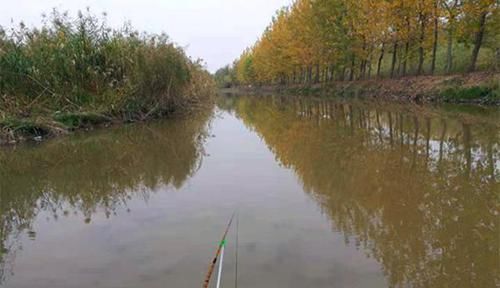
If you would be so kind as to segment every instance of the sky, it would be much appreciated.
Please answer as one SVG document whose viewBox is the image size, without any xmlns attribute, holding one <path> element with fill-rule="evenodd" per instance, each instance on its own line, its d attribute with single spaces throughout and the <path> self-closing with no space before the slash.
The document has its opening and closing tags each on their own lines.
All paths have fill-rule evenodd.
<svg viewBox="0 0 500 288">
<path fill-rule="evenodd" d="M 75 16 L 78 10 L 85 10 L 88 6 L 94 14 L 107 13 L 108 23 L 114 27 L 121 27 L 125 21 L 130 21 L 137 30 L 153 33 L 166 32 L 174 42 L 186 48 L 188 55 L 195 59 L 202 58 L 206 62 L 208 70 L 212 72 L 236 59 L 246 47 L 251 46 L 258 38 L 270 22 L 276 10 L 285 5 L 289 5 L 293 0 L 42 0 L 0 0 L 0 26 L 9 27 L 22 21 L 29 26 L 40 26 L 42 13 L 49 13 L 54 7 L 61 11 L 68 11 Z"/>
</svg>

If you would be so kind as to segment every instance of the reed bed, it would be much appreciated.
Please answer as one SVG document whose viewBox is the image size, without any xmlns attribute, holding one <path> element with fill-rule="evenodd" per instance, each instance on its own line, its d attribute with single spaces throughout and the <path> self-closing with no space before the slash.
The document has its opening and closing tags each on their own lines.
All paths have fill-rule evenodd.
<svg viewBox="0 0 500 288">
<path fill-rule="evenodd" d="M 44 128 L 69 124 L 59 119 L 71 119 L 71 123 L 78 123 L 80 115 L 85 115 L 87 120 L 103 119 L 122 122 L 142 120 L 164 116 L 180 110 L 187 110 L 211 99 L 214 94 L 215 88 L 212 78 L 200 62 L 191 60 L 183 49 L 170 40 L 166 34 L 141 33 L 133 29 L 130 24 L 125 24 L 119 29 L 111 29 L 106 22 L 106 15 L 97 16 L 89 11 L 81 12 L 75 17 L 53 10 L 51 14 L 43 16 L 43 25 L 39 28 L 31 28 L 21 23 L 15 27 L 7 29 L 0 27 L 0 129 L 4 139 L 16 138 L 16 134 L 50 133 L 51 129 Z"/>
</svg>

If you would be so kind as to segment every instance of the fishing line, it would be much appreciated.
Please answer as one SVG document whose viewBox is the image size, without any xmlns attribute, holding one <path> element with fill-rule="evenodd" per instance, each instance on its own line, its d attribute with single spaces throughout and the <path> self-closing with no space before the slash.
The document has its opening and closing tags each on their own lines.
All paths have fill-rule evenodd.
<svg viewBox="0 0 500 288">
<path fill-rule="evenodd" d="M 236 223 L 236 231 L 235 250 L 235 288 L 239 287 L 238 286 L 238 246 L 239 238 L 238 240 L 239 230 L 239 213 L 237 214 Z"/>
</svg>

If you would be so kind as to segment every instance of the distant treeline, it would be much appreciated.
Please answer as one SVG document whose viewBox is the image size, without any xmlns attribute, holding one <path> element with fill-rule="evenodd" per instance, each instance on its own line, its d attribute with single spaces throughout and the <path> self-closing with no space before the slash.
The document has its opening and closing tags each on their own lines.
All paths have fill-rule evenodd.
<svg viewBox="0 0 500 288">
<path fill-rule="evenodd" d="M 251 47 L 245 50 L 232 66 L 223 67 L 215 74 L 219 86 L 230 86 L 236 84 L 292 84 L 364 79 L 372 77 L 398 77 L 408 75 L 445 74 L 478 70 L 498 70 L 500 58 L 500 22 L 499 3 L 494 0 L 338 0 L 296 0 L 293 4 L 278 11 L 258 41 Z"/>
<path fill-rule="evenodd" d="M 127 23 L 120 29 L 112 29 L 107 26 L 105 14 L 101 17 L 97 17 L 90 12 L 79 12 L 77 18 L 55 10 L 49 15 L 43 16 L 43 25 L 39 28 L 31 28 L 22 23 L 12 28 L 0 28 L 0 127 L 4 133 L 7 130 L 13 133 L 20 129 L 33 130 L 32 124 L 20 123 L 19 119 L 38 119 L 40 115 L 48 120 L 63 120 L 61 124 L 67 124 L 76 120 L 69 113 L 91 112 L 111 118 L 127 121 L 161 116 L 181 108 L 188 108 L 201 101 L 210 97 L 215 86 L 211 77 L 200 62 L 191 60 L 182 49 L 173 43 L 165 34 L 157 35 L 137 32 Z"/>
</svg>

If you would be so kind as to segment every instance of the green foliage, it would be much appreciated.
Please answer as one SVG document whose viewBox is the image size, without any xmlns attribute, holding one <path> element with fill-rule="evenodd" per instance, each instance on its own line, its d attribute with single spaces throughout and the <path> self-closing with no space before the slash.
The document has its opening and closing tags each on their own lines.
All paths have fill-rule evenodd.
<svg viewBox="0 0 500 288">
<path fill-rule="evenodd" d="M 0 28 L 0 98 L 1 116 L 17 114 L 28 115 L 42 111 L 80 112 L 85 111 L 104 111 L 114 116 L 129 119 L 143 119 L 151 110 L 169 112 L 210 97 L 214 86 L 211 77 L 198 62 L 191 61 L 182 49 L 174 44 L 165 34 L 158 35 L 136 32 L 129 24 L 118 30 L 110 29 L 106 24 L 105 14 L 101 19 L 87 11 L 74 18 L 55 10 L 48 16 L 44 16 L 43 26 L 39 28 L 27 28 L 22 22 L 18 27 L 7 30 Z M 194 87 L 206 89 L 205 93 L 190 94 Z"/>
<path fill-rule="evenodd" d="M 251 51 L 246 51 L 240 58 L 236 65 L 238 65 L 237 69 L 236 70 L 236 76 L 237 80 L 239 83 L 248 84 L 254 83 L 256 79 L 256 75 L 254 69 L 253 58 L 253 54 L 252 56 Z"/>
<path fill-rule="evenodd" d="M 101 114 L 91 112 L 71 113 L 58 113 L 54 116 L 54 120 L 55 120 L 63 124 L 69 128 L 77 128 L 89 126 L 93 126 L 101 124 L 110 122 L 111 120 L 110 118 L 105 116 Z"/>
<path fill-rule="evenodd" d="M 214 76 L 217 86 L 217 87 L 222 88 L 229 88 L 238 83 L 236 74 L 236 70 L 229 66 L 229 65 L 224 67 L 217 70 Z"/>
<path fill-rule="evenodd" d="M 498 89 L 495 90 L 494 88 L 486 86 L 476 86 L 472 87 L 464 88 L 456 87 L 452 87 L 448 88 L 441 92 L 441 97 L 446 101 L 450 101 L 457 102 L 469 100 L 484 100 L 489 101 L 498 100 Z"/>
</svg>

